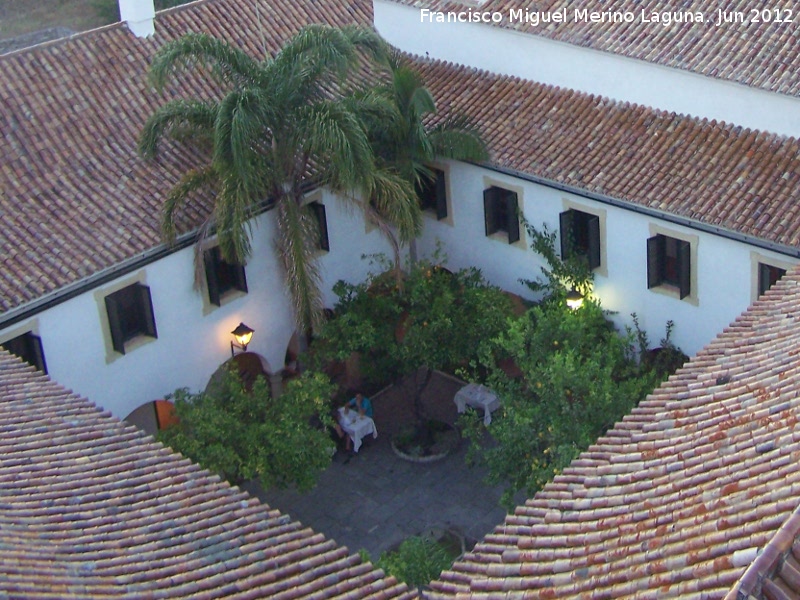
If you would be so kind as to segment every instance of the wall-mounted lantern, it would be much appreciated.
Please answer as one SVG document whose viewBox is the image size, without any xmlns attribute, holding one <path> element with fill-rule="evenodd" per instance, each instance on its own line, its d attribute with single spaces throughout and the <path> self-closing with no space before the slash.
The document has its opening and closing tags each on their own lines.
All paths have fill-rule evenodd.
<svg viewBox="0 0 800 600">
<path fill-rule="evenodd" d="M 576 310 L 582 306 L 584 298 L 577 290 L 573 288 L 566 296 L 566 302 L 568 307 L 572 310 Z"/>
<path fill-rule="evenodd" d="M 243 323 L 241 323 L 231 332 L 237 342 L 231 341 L 231 352 L 233 357 L 235 354 L 235 348 L 239 348 L 243 352 L 247 352 L 247 347 L 251 340 L 254 332 L 255 331 Z"/>
</svg>

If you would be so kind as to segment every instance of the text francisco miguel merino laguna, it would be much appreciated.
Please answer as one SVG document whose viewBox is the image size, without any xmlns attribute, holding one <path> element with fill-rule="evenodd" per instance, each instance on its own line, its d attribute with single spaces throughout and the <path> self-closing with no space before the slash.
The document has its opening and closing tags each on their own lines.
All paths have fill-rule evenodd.
<svg viewBox="0 0 800 600">
<path fill-rule="evenodd" d="M 430 23 L 500 23 L 507 19 L 511 23 L 525 23 L 535 26 L 542 24 L 570 22 L 570 16 L 572 22 L 609 23 L 629 23 L 637 21 L 644 23 L 659 23 L 665 27 L 673 23 L 711 23 L 715 25 L 732 22 L 747 23 L 767 22 L 772 21 L 785 23 L 794 21 L 794 16 L 790 9 L 776 10 L 761 10 L 753 9 L 750 14 L 746 11 L 737 11 L 733 14 L 719 10 L 711 16 L 699 11 L 648 11 L 642 10 L 637 13 L 632 11 L 590 11 L 586 9 L 575 9 L 570 12 L 566 7 L 553 11 L 532 11 L 525 9 L 511 9 L 506 13 L 494 11 L 479 11 L 443 12 L 420 9 L 420 21 Z"/>
</svg>

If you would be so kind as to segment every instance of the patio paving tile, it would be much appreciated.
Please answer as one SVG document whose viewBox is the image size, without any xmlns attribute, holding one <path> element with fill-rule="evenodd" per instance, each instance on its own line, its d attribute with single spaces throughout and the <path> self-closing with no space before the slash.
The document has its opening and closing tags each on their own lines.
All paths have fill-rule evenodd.
<svg viewBox="0 0 800 600">
<path fill-rule="evenodd" d="M 466 441 L 452 454 L 441 461 L 424 464 L 409 463 L 396 456 L 390 446 L 390 432 L 396 430 L 399 424 L 414 418 L 408 403 L 394 397 L 391 390 L 372 398 L 379 436 L 348 461 L 343 453 L 338 453 L 330 466 L 321 476 L 316 488 L 304 495 L 292 490 L 261 490 L 253 483 L 248 489 L 269 505 L 282 511 L 355 552 L 363 548 L 375 559 L 383 552 L 394 547 L 407 537 L 420 534 L 435 527 L 449 527 L 466 534 L 474 542 L 504 520 L 505 512 L 498 503 L 502 490 L 499 486 L 489 487 L 484 482 L 486 470 L 465 463 Z M 431 416 L 452 424 L 458 418 L 452 398 L 461 385 L 451 379 L 438 376 L 433 378 L 424 398 L 425 405 Z"/>
</svg>

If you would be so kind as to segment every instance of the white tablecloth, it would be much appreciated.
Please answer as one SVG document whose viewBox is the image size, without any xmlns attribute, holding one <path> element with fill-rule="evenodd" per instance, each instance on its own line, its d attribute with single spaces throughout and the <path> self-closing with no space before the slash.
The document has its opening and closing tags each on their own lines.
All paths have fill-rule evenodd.
<svg viewBox="0 0 800 600">
<path fill-rule="evenodd" d="M 490 390 L 484 386 L 472 383 L 465 386 L 458 391 L 454 398 L 459 413 L 463 413 L 467 406 L 484 409 L 484 424 L 488 426 L 491 422 L 491 412 L 500 407 L 500 402 L 496 395 Z"/>
<path fill-rule="evenodd" d="M 346 413 L 343 406 L 339 410 L 339 422 L 342 428 L 352 440 L 354 453 L 358 451 L 362 444 L 362 439 L 367 435 L 372 434 L 374 438 L 377 438 L 377 430 L 373 419 L 369 417 L 360 415 L 357 410 L 350 409 Z"/>
</svg>

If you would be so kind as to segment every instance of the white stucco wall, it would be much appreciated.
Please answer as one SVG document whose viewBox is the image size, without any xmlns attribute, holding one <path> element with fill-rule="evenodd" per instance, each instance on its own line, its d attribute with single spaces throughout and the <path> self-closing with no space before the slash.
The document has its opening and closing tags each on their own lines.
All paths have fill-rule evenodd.
<svg viewBox="0 0 800 600">
<path fill-rule="evenodd" d="M 248 293 L 204 313 L 203 292 L 193 290 L 193 247 L 183 249 L 116 280 L 41 312 L 34 317 L 0 330 L 0 341 L 30 330 L 41 337 L 49 374 L 54 380 L 91 400 L 121 419 L 143 404 L 160 398 L 179 387 L 187 387 L 195 391 L 203 389 L 212 373 L 230 357 L 231 332 L 241 320 L 254 329 L 255 333 L 248 350 L 261 354 L 276 373 L 282 368 L 287 345 L 295 330 L 291 307 L 274 247 L 274 215 L 272 211 L 255 218 L 252 256 L 246 267 Z M 335 298 L 330 289 L 337 280 L 360 281 L 367 275 L 368 264 L 360 258 L 363 253 L 389 252 L 388 246 L 376 229 L 367 235 L 363 219 L 357 212 L 345 210 L 330 194 L 318 192 L 313 199 L 321 200 L 326 206 L 331 251 L 320 256 L 326 305 L 332 306 Z M 101 324 L 102 297 L 105 291 L 137 277 L 150 287 L 158 337 L 122 355 L 112 353 L 110 362 Z"/>
<path fill-rule="evenodd" d="M 450 162 L 447 169 L 451 211 L 447 223 L 428 216 L 419 248 L 421 255 L 430 255 L 439 240 L 443 245 L 451 268 L 479 267 L 490 282 L 533 299 L 532 292 L 518 279 L 539 279 L 543 262 L 529 247 L 529 239 L 524 247 L 485 237 L 482 193 L 487 181 L 520 189 L 524 213 L 527 220 L 539 229 L 545 222 L 551 230 L 559 231 L 559 213 L 570 207 L 605 211 L 605 274 L 596 274 L 594 292 L 606 309 L 617 313 L 613 318 L 621 328 L 631 324 L 630 314 L 636 312 L 642 327 L 648 334 L 652 346 L 656 346 L 664 335 L 667 319 L 675 322 L 673 340 L 688 354 L 693 355 L 717 335 L 751 304 L 757 282 L 753 264 L 755 255 L 779 265 L 797 264 L 798 260 L 773 252 L 754 248 L 747 244 L 674 224 L 651 217 L 466 164 Z M 697 236 L 696 288 L 691 299 L 680 299 L 647 288 L 646 240 L 653 235 L 653 226 L 677 235 Z"/>
<path fill-rule="evenodd" d="M 380 34 L 394 45 L 410 53 L 467 65 L 501 74 L 511 75 L 547 84 L 569 88 L 628 102 L 659 108 L 666 111 L 735 123 L 745 127 L 770 131 L 789 136 L 800 136 L 800 99 L 790 97 L 621 56 L 572 45 L 487 24 L 471 23 L 440 23 L 422 22 L 420 9 L 386 0 L 373 0 L 375 25 Z"/>
</svg>

